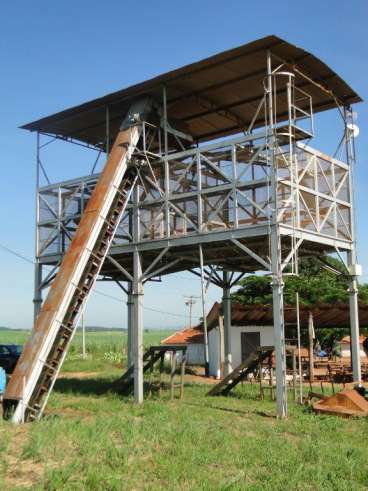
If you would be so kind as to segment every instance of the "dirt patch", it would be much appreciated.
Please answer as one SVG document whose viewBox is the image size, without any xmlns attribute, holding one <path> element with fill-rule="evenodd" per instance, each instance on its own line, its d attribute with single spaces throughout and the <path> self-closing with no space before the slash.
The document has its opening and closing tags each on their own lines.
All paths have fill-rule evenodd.
<svg viewBox="0 0 368 491">
<path fill-rule="evenodd" d="M 184 376 L 184 382 L 196 383 L 207 384 L 213 385 L 218 383 L 219 381 L 218 379 L 205 377 L 204 375 L 188 374 Z"/>
<path fill-rule="evenodd" d="M 218 383 L 220 381 L 212 377 L 206 377 L 205 375 L 205 371 L 204 367 L 200 366 L 192 366 L 188 367 L 185 375 L 184 376 L 184 382 L 204 384 L 208 384 L 213 385 Z"/>
<path fill-rule="evenodd" d="M 44 465 L 40 463 L 30 460 L 21 458 L 21 452 L 29 430 L 29 425 L 19 425 L 21 426 L 14 427 L 6 456 L 6 464 L 5 481 L 8 489 L 13 489 L 20 486 L 27 488 L 30 487 L 40 480 L 44 471 Z"/>
<path fill-rule="evenodd" d="M 43 475 L 44 471 L 44 465 L 40 463 L 35 462 L 31 460 L 19 459 L 13 456 L 8 456 L 7 461 L 8 469 L 5 478 L 5 482 L 9 489 L 15 489 L 16 487 L 20 487 L 27 488 L 32 486 L 36 483 L 40 481 Z"/>
</svg>

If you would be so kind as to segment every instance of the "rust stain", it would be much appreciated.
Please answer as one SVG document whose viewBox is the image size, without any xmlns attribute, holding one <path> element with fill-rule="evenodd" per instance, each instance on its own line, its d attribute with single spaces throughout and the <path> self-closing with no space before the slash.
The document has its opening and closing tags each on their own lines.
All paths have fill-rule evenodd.
<svg viewBox="0 0 368 491">
<path fill-rule="evenodd" d="M 329 397 L 327 397 L 313 404 L 313 408 L 315 412 L 320 413 L 333 414 L 345 417 L 358 416 L 368 416 L 368 401 L 354 389 L 349 389 L 340 392 Z"/>
<path fill-rule="evenodd" d="M 105 202 L 106 195 L 116 176 L 121 160 L 127 152 L 126 142 L 130 140 L 130 129 L 119 132 L 115 141 L 104 169 L 86 208 L 74 237 L 63 259 L 62 263 L 36 321 L 32 332 L 7 386 L 3 399 L 18 400 L 22 399 L 23 383 L 27 382 L 34 368 L 42 350 L 44 341 L 49 333 L 53 322 L 63 300 L 82 255 L 86 248 L 90 235 L 98 220 Z"/>
</svg>

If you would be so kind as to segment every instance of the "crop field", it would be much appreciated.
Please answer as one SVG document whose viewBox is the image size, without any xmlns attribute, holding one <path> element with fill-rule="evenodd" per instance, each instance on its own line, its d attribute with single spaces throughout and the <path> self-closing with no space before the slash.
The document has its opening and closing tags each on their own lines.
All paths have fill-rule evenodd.
<svg viewBox="0 0 368 491">
<path fill-rule="evenodd" d="M 48 405 L 45 417 L 37 423 L 16 426 L 0 421 L 0 490 L 36 490 L 226 490 L 355 490 L 368 488 L 368 424 L 366 419 L 344 419 L 313 414 L 309 408 L 299 406 L 289 400 L 290 414 L 288 420 L 280 421 L 275 418 L 275 403 L 269 400 L 259 401 L 257 384 L 245 384 L 228 397 L 209 398 L 205 395 L 211 385 L 199 377 L 187 375 L 183 400 L 170 400 L 170 391 L 165 389 L 160 399 L 156 392 L 141 406 L 135 406 L 131 396 L 119 396 L 111 388 L 111 384 L 121 373 L 125 361 L 126 339 L 118 332 L 87 332 L 88 357 L 84 361 L 81 356 L 81 340 L 78 334 Z M 153 331 L 145 333 L 145 345 L 156 344 L 169 332 Z M 1 342 L 21 342 L 26 334 L 18 332 L 11 340 L 1 337 Z"/>
</svg>

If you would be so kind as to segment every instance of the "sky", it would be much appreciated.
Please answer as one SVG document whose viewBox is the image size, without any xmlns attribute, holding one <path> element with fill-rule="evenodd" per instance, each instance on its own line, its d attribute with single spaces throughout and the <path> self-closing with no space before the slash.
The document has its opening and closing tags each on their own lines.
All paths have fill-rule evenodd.
<svg viewBox="0 0 368 491">
<path fill-rule="evenodd" d="M 353 87 L 364 100 L 368 99 L 368 77 L 366 24 L 368 16 L 368 2 L 364 0 L 349 2 L 334 0 L 300 2 L 283 0 L 255 2 L 232 0 L 142 1 L 138 2 L 81 0 L 61 2 L 15 0 L 2 4 L 0 18 L 0 115 L 1 166 L 0 193 L 0 325 L 16 328 L 31 328 L 33 313 L 33 264 L 5 251 L 4 246 L 32 260 L 34 254 L 35 156 L 36 142 L 35 135 L 19 129 L 20 125 L 155 76 L 159 74 L 265 36 L 274 34 L 311 52 L 325 62 Z M 180 328 L 188 323 L 188 312 L 184 302 L 184 295 L 200 295 L 200 281 L 187 272 L 164 278 L 163 282 L 148 285 L 145 290 L 145 328 Z M 356 106 L 360 134 L 357 140 L 356 193 L 358 253 L 364 272 L 363 281 L 368 281 L 368 228 L 367 205 L 368 105 L 364 103 Z M 89 302 L 86 313 L 86 325 L 126 327 L 126 296 L 117 286 L 99 283 Z M 48 168 L 52 181 L 79 176 L 92 157 L 73 148 L 67 149 L 56 146 Z M 320 120 L 325 126 L 325 141 L 318 139 L 318 149 L 331 154 L 331 127 L 328 115 Z M 211 286 L 207 298 L 208 306 L 221 297 L 220 289 Z M 201 306 L 198 300 L 193 312 L 196 320 L 201 314 Z"/>
</svg>

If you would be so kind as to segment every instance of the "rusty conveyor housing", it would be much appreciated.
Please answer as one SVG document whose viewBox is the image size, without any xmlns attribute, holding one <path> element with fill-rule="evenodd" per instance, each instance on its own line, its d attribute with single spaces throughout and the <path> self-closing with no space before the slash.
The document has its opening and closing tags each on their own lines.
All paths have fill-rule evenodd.
<svg viewBox="0 0 368 491">
<path fill-rule="evenodd" d="M 98 275 L 124 211 L 137 178 L 134 168 L 127 166 L 140 138 L 141 128 L 139 124 L 125 125 L 119 132 L 100 178 L 85 210 L 77 230 L 35 323 L 34 328 L 7 387 L 4 397 L 4 414 L 15 423 L 36 419 L 41 416 L 68 349 L 77 324 L 78 318 L 82 311 L 88 296 Z M 131 111 L 126 118 L 136 116 L 136 112 Z"/>
<path fill-rule="evenodd" d="M 282 279 L 287 267 L 293 268 L 299 257 L 322 256 L 338 250 L 347 256 L 347 271 L 357 272 L 355 248 L 352 167 L 356 160 L 351 128 L 355 117 L 350 105 L 362 100 L 333 70 L 314 55 L 275 36 L 263 38 L 30 123 L 22 127 L 38 133 L 37 182 L 36 218 L 35 315 L 42 304 L 42 292 L 54 281 L 61 296 L 52 304 L 47 300 L 40 317 L 50 316 L 35 329 L 32 352 L 21 359 L 36 366 L 18 368 L 6 396 L 11 408 L 21 402 L 36 418 L 43 412 L 38 399 L 47 400 L 41 393 L 48 394 L 74 328 L 75 310 L 80 310 L 77 295 L 86 289 L 83 278 L 88 278 L 87 291 L 100 266 L 100 238 L 91 230 L 93 259 L 99 258 L 92 273 L 86 269 L 90 253 L 84 248 L 85 263 L 77 255 L 78 275 L 64 280 L 69 289 L 61 292 L 64 265 L 55 283 L 53 275 L 65 254 L 70 267 L 70 240 L 75 235 L 72 248 L 79 248 L 81 216 L 95 186 L 101 184 L 94 162 L 91 175 L 55 182 L 40 183 L 47 174 L 39 157 L 41 136 L 70 143 L 108 153 L 120 130 L 120 121 L 134 102 L 144 97 L 154 101 L 155 111 L 141 121 L 142 136 L 134 157 L 138 176 L 137 189 L 124 214 L 100 274 L 105 281 L 128 282 L 128 322 L 130 365 L 134 365 L 134 396 L 137 403 L 143 402 L 143 296 L 145 283 L 158 277 L 185 270 L 200 276 L 202 287 L 205 280 L 224 289 L 224 333 L 230 337 L 231 298 L 228 290 L 246 274 L 263 271 L 272 278 L 272 311 L 275 333 L 277 396 L 278 416 L 286 416 L 284 313 Z M 314 114 L 338 107 L 345 134 L 336 139 L 345 161 L 340 161 L 308 145 L 315 132 Z M 355 380 L 360 380 L 356 276 L 350 274 L 350 316 Z M 231 343 L 224 343 L 227 361 L 231 359 Z M 205 364 L 209 364 L 208 342 L 205 334 Z M 14 419 L 20 420 L 24 411 L 19 410 Z M 51 265 L 52 273 L 44 274 Z"/>
</svg>

